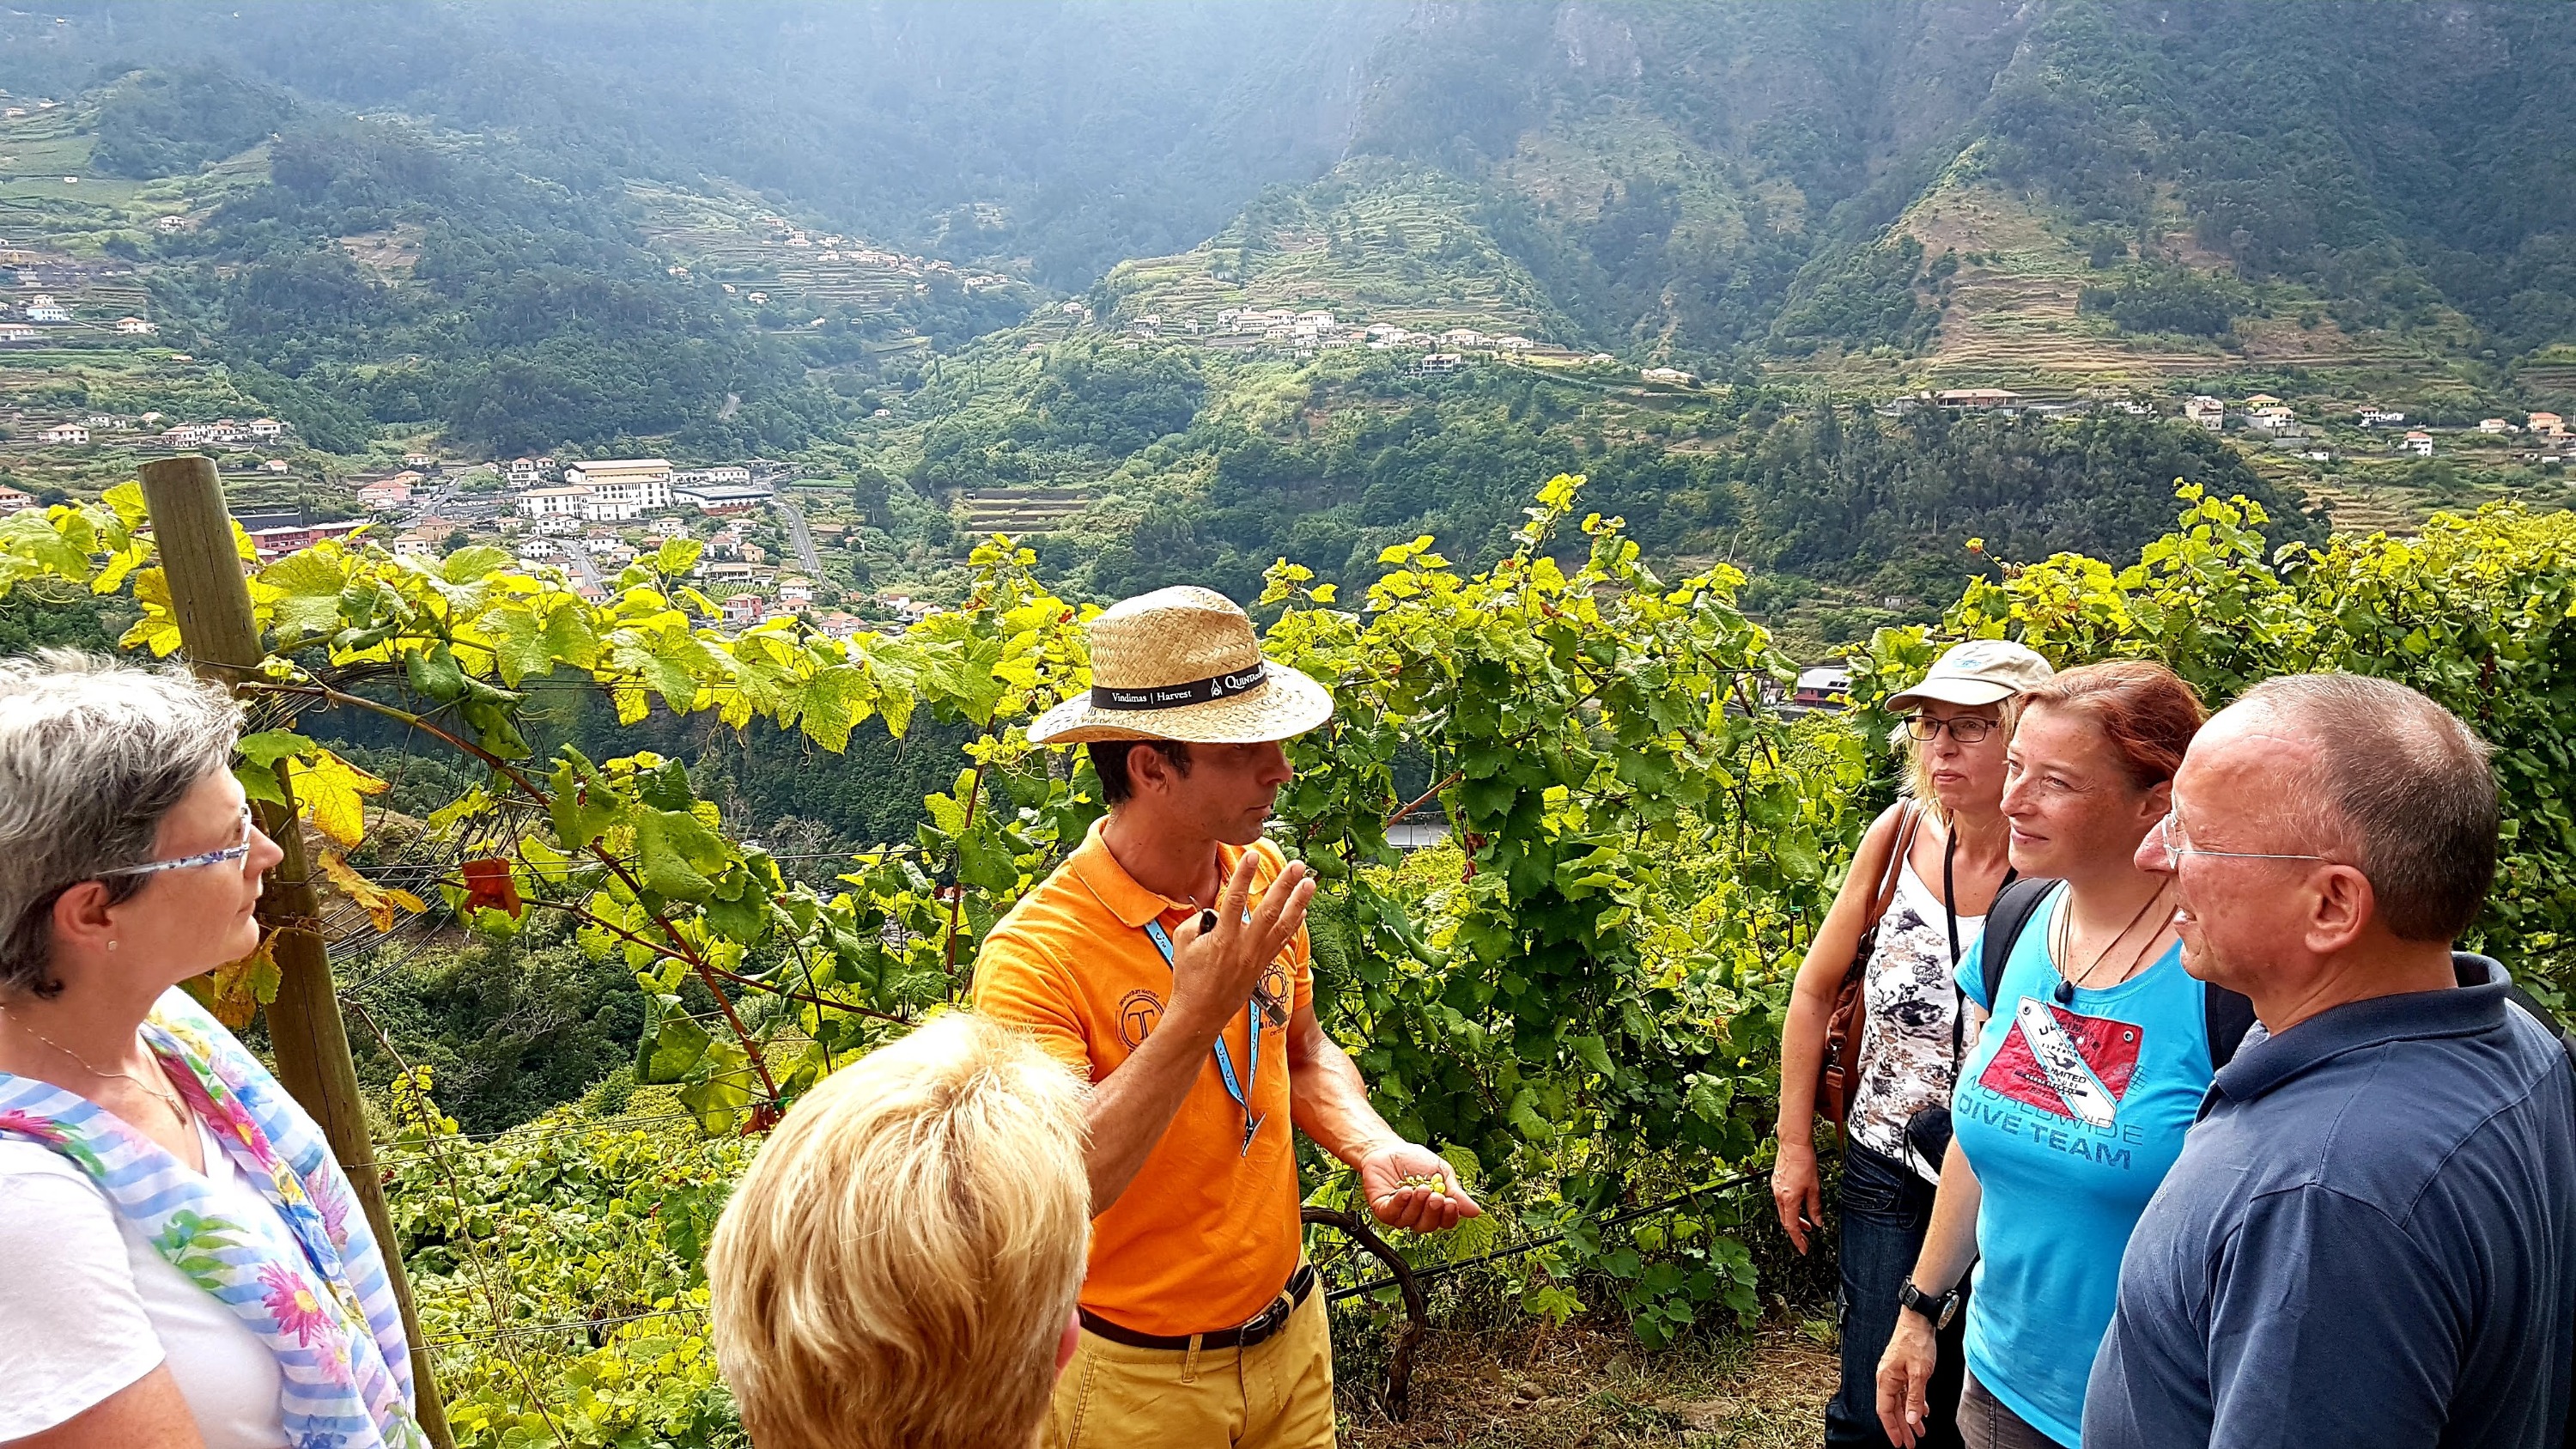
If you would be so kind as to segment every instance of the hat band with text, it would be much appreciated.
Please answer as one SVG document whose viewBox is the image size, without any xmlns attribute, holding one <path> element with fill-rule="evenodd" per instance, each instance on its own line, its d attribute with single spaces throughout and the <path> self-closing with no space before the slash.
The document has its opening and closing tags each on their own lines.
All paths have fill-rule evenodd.
<svg viewBox="0 0 2576 1449">
<path fill-rule="evenodd" d="M 1249 669 L 1182 683 L 1141 687 L 1093 686 L 1090 700 L 1095 708 L 1115 711 L 1156 710 L 1210 702 L 1254 693 L 1266 684 L 1266 665 L 1255 665 Z"/>
</svg>

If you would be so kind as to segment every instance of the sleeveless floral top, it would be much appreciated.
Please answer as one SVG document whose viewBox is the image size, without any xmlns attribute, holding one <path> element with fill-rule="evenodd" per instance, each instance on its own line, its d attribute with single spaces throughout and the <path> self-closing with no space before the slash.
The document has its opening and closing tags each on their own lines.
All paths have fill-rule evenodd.
<svg viewBox="0 0 2576 1449">
<path fill-rule="evenodd" d="M 1903 1131 L 1909 1119 L 1922 1108 L 1949 1103 L 1957 1071 L 1952 1025 L 1961 1009 L 1961 994 L 1955 984 L 1948 917 L 1934 890 L 1918 875 L 1910 858 L 1902 867 L 1896 892 L 1881 921 L 1874 952 L 1864 971 L 1865 1019 L 1858 1055 L 1858 1082 L 1848 1113 L 1847 1130 L 1854 1143 L 1909 1165 L 1928 1181 L 1938 1181 L 1940 1163 L 1925 1163 L 1909 1150 Z M 1957 918 L 1958 946 L 1963 955 L 1979 937 L 1984 917 L 1962 915 Z M 1962 1032 L 1958 1051 L 1974 1045 Z"/>
</svg>

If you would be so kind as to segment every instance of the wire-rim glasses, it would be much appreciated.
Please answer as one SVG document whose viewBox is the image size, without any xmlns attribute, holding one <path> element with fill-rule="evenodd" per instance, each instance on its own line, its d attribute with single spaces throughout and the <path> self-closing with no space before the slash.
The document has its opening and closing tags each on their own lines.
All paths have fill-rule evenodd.
<svg viewBox="0 0 2576 1449">
<path fill-rule="evenodd" d="M 1905 727 L 1912 738 L 1926 742 L 1936 739 L 1945 728 L 1954 740 L 1963 745 L 1972 745 L 1987 739 L 2000 725 L 2000 721 L 1980 716 L 1959 716 L 1944 718 L 1918 713 L 1905 717 Z"/>
<path fill-rule="evenodd" d="M 183 857 L 103 870 L 95 873 L 100 877 L 147 875 L 162 872 L 197 868 L 223 863 L 239 863 L 251 853 L 254 824 L 251 809 L 245 804 L 241 813 L 241 837 L 237 844 L 219 850 Z"/>
<path fill-rule="evenodd" d="M 2245 859 L 2298 860 L 2330 863 L 2332 858 L 2317 854 L 2244 852 L 2209 849 L 2191 845 L 2182 836 L 2177 814 L 2169 811 L 2150 833 L 2165 854 L 2175 860 L 2190 855 Z"/>
</svg>

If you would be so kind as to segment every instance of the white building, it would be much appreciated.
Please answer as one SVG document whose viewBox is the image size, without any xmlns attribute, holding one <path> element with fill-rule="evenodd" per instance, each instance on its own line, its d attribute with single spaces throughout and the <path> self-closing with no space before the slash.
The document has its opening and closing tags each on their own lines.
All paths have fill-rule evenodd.
<svg viewBox="0 0 2576 1449">
<path fill-rule="evenodd" d="M 81 445 L 90 442 L 90 430 L 81 424 L 66 423 L 44 430 L 38 434 L 38 441 L 45 444 L 62 445 Z"/>
<path fill-rule="evenodd" d="M 749 468 L 739 465 L 719 465 L 701 469 L 688 470 L 672 473 L 670 480 L 675 487 L 689 485 L 748 485 L 751 477 Z"/>
<path fill-rule="evenodd" d="M 591 490 L 577 485 L 561 485 L 552 487 L 528 489 L 517 497 L 517 511 L 524 517 L 542 520 L 558 517 L 579 517 Z"/>
<path fill-rule="evenodd" d="M 285 431 L 285 425 L 273 418 L 263 417 L 254 420 L 247 425 L 247 432 L 252 438 L 271 439 L 281 437 Z"/>
<path fill-rule="evenodd" d="M 359 504 L 370 511 L 377 512 L 393 511 L 409 506 L 413 496 L 412 486 L 400 478 L 389 478 L 369 483 L 360 487 L 356 494 Z"/>
<path fill-rule="evenodd" d="M 2480 421 L 2477 426 L 2479 433 L 2490 435 L 2501 435 L 2509 433 L 2514 430 L 2511 424 L 2502 418 L 2488 418 Z"/>
<path fill-rule="evenodd" d="M 47 334 L 38 327 L 15 323 L 0 323 L 0 341 L 13 342 L 41 342 Z"/>
<path fill-rule="evenodd" d="M 141 317 L 127 316 L 117 320 L 114 325 L 117 332 L 128 335 L 146 335 L 157 331 L 157 325 Z"/>
<path fill-rule="evenodd" d="M 811 603 L 813 596 L 813 587 L 810 581 L 800 578 L 781 579 L 778 585 L 778 597 L 781 604 L 800 608 Z"/>
<path fill-rule="evenodd" d="M 0 485 L 0 515 L 7 515 L 38 507 L 38 500 L 32 495 L 12 486 Z"/>
<path fill-rule="evenodd" d="M 73 319 L 69 310 L 58 305 L 47 305 L 31 304 L 25 308 L 25 314 L 30 322 L 68 323 Z"/>
<path fill-rule="evenodd" d="M 2224 405 L 2221 399 L 2208 395 L 2194 395 L 2184 403 L 2184 416 L 2191 422 L 2206 430 L 2214 432 L 2221 431 L 2224 423 Z"/>
<path fill-rule="evenodd" d="M 576 510 L 589 521 L 628 521 L 646 512 L 672 507 L 672 466 L 664 459 L 630 459 L 622 460 L 592 460 L 565 466 L 565 487 L 585 490 Z"/>
<path fill-rule="evenodd" d="M 2407 433 L 2401 443 L 2402 450 L 2415 456 L 2428 458 L 2434 455 L 2434 441 L 2428 433 L 2418 430 Z"/>
</svg>

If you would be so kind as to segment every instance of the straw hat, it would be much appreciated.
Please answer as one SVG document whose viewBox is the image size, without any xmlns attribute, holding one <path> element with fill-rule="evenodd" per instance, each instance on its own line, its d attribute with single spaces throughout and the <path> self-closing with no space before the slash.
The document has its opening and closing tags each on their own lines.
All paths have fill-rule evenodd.
<svg viewBox="0 0 2576 1449">
<path fill-rule="evenodd" d="M 2023 645 L 2000 639 L 1979 639 L 1952 646 L 1931 668 L 1921 682 L 1888 698 L 1884 708 L 1899 712 L 1928 699 L 1967 707 L 1994 704 L 2048 682 L 2055 672 L 2043 657 Z"/>
<path fill-rule="evenodd" d="M 1108 740 L 1168 740 L 1191 743 L 1262 743 L 1290 738 L 1323 724 L 1333 715 L 1333 700 L 1321 685 L 1295 669 L 1263 659 L 1249 618 L 1230 599 L 1207 589 L 1180 585 L 1121 601 L 1094 619 L 1088 628 L 1093 687 L 1051 708 L 1027 729 L 1032 743 L 1069 744 Z"/>
</svg>

